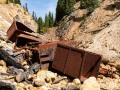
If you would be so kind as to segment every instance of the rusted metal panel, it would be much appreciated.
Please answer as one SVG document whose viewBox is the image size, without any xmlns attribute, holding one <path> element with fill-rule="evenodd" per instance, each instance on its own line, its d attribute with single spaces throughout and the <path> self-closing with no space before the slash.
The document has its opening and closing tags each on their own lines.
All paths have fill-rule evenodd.
<svg viewBox="0 0 120 90">
<path fill-rule="evenodd" d="M 13 42 L 15 42 L 17 38 L 18 35 L 23 34 L 28 34 L 26 32 L 32 33 L 33 31 L 23 24 L 19 22 L 14 21 L 10 27 L 7 32 L 8 39 L 12 41 Z"/>
<path fill-rule="evenodd" d="M 70 76 L 75 77 L 77 78 L 77 76 L 78 78 L 80 73 L 82 61 L 82 56 L 84 52 L 83 51 L 71 49 L 69 52 L 68 59 L 67 57 L 67 62 L 65 68 L 64 73 Z"/>
<path fill-rule="evenodd" d="M 82 81 L 91 76 L 93 76 L 97 77 L 97 76 L 99 69 L 101 57 L 100 55 L 96 54 L 86 51 L 79 49 L 78 49 L 68 46 L 60 44 L 57 44 L 57 46 L 55 54 L 53 61 L 52 68 L 61 72 L 67 75 L 72 77 L 81 79 Z"/>
<path fill-rule="evenodd" d="M 86 51 L 83 59 L 83 63 L 81 71 L 81 76 L 88 78 L 88 77 L 93 76 L 97 77 L 99 69 L 100 64 L 101 56 L 97 54 L 89 52 Z"/>
<path fill-rule="evenodd" d="M 53 68 L 61 72 L 64 72 L 65 67 L 67 60 L 69 52 L 69 48 L 64 46 L 59 46 L 61 45 L 57 46 L 57 47 L 54 58 L 52 65 Z M 62 48 L 61 49 L 61 47 L 62 47 Z"/>
</svg>

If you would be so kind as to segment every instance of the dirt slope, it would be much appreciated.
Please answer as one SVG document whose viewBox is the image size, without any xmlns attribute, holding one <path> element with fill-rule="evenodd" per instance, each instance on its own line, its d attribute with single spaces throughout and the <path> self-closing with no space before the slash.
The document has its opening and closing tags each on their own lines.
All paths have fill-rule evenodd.
<svg viewBox="0 0 120 90">
<path fill-rule="evenodd" d="M 37 25 L 35 21 L 33 20 L 31 15 L 23 9 L 20 5 L 11 3 L 12 4 L 0 4 L 0 30 L 6 30 L 7 32 L 7 30 L 13 21 L 15 20 L 19 21 L 23 23 L 35 31 L 37 31 Z"/>
</svg>

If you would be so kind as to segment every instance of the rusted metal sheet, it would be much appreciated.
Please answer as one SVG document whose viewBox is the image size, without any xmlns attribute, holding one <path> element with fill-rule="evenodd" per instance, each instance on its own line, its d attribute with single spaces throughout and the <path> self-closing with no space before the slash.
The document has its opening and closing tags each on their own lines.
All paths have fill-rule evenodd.
<svg viewBox="0 0 120 90">
<path fill-rule="evenodd" d="M 18 36 L 18 35 L 23 34 L 28 34 L 26 32 L 32 33 L 33 31 L 23 24 L 19 22 L 14 21 L 10 27 L 7 32 L 8 39 L 13 42 L 15 42 Z"/>
<path fill-rule="evenodd" d="M 39 44 L 42 43 L 43 40 L 39 38 L 32 36 L 24 34 L 21 34 L 17 37 L 16 44 L 17 47 L 22 47 L 26 45 L 31 42 L 35 42 L 33 43 L 39 42 Z"/>
<path fill-rule="evenodd" d="M 88 78 L 88 77 L 93 76 L 97 77 L 99 70 L 100 63 L 101 57 L 100 55 L 89 52 L 85 52 L 84 58 L 83 59 L 83 63 L 81 71 L 81 76 Z"/>
<path fill-rule="evenodd" d="M 52 67 L 61 72 L 65 72 L 64 71 L 66 64 L 69 52 L 69 48 L 67 47 L 66 47 L 62 46 L 64 47 L 60 46 L 62 47 L 58 46 L 55 53 L 54 59 L 52 65 Z"/>
<path fill-rule="evenodd" d="M 66 64 L 64 73 L 66 73 L 66 74 L 71 76 L 74 77 L 79 77 L 81 69 L 82 61 L 83 53 L 85 53 L 81 50 L 73 49 L 71 47 L 68 55 L 67 62 Z"/>
<path fill-rule="evenodd" d="M 78 49 L 68 46 L 60 44 L 57 44 L 57 46 L 55 54 L 52 65 L 52 68 L 61 72 L 71 77 L 78 78 L 82 79 L 80 80 L 85 80 L 87 78 L 91 76 L 93 76 L 97 77 L 97 76 L 99 69 L 100 61 L 101 57 L 100 55 L 89 52 L 79 49 Z"/>
</svg>

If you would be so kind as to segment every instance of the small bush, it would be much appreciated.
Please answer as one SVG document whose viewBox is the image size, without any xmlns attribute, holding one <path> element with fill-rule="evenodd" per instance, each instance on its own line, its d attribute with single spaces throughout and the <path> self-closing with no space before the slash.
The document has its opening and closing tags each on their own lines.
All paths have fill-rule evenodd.
<svg viewBox="0 0 120 90">
<path fill-rule="evenodd" d="M 97 0 L 80 0 L 80 7 L 83 9 L 88 9 L 88 10 L 90 13 L 94 11 L 99 5 L 99 1 Z"/>
</svg>

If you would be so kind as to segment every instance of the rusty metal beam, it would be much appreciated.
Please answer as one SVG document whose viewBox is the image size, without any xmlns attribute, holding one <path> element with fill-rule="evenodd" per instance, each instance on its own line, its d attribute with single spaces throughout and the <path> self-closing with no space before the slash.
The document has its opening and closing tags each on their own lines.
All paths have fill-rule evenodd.
<svg viewBox="0 0 120 90">
<path fill-rule="evenodd" d="M 21 34 L 17 37 L 16 44 L 17 47 L 22 47 L 31 42 L 35 42 L 33 43 L 39 42 L 37 43 L 41 44 L 43 40 L 39 38 L 36 38 L 36 37 L 24 34 Z"/>
</svg>

